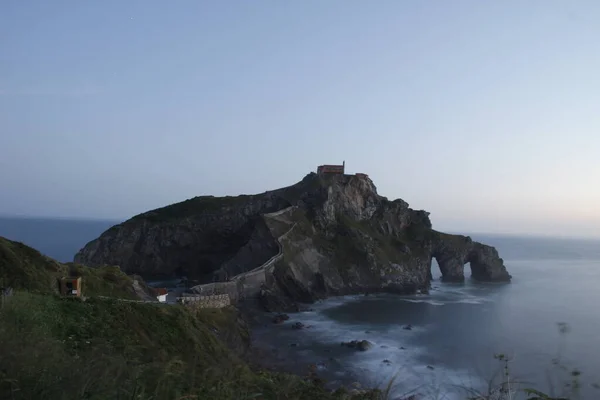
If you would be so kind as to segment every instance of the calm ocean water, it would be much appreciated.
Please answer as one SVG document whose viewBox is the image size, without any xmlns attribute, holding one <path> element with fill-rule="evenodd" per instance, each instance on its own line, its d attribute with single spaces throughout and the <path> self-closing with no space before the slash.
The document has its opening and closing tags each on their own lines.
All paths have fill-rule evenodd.
<svg viewBox="0 0 600 400">
<path fill-rule="evenodd" d="M 498 371 L 499 363 L 492 358 L 495 353 L 504 353 L 512 359 L 511 372 L 516 380 L 530 382 L 521 386 L 548 389 L 553 385 L 559 387 L 565 378 L 551 362 L 559 356 L 563 363 L 582 372 L 581 399 L 599 399 L 600 392 L 591 386 L 600 380 L 600 241 L 471 235 L 474 239 L 497 247 L 513 277 L 512 284 L 482 284 L 468 280 L 463 284 L 447 284 L 435 281 L 430 295 L 402 297 L 386 295 L 333 298 L 310 306 L 314 311 L 292 314 L 290 320 L 281 325 L 255 329 L 254 336 L 260 345 L 278 348 L 280 357 L 306 364 L 316 363 L 322 375 L 333 381 L 357 380 L 364 385 L 386 385 L 395 375 L 394 390 L 397 395 L 414 391 L 432 398 L 465 398 L 463 387 L 481 387 Z M 0 236 L 23 242 L 60 261 L 70 261 L 78 250 L 116 222 L 100 221 L 0 218 Z M 340 346 L 340 342 L 365 338 L 375 345 L 367 352 L 356 352 Z M 312 327 L 302 330 L 293 330 L 290 325 L 298 320 Z M 566 335 L 560 335 L 557 325 L 560 321 L 567 323 L 570 329 Z M 433 277 L 440 278 L 439 270 L 433 265 Z M 405 324 L 412 324 L 413 330 L 402 329 Z"/>
<path fill-rule="evenodd" d="M 568 377 L 551 361 L 558 357 L 564 365 L 581 370 L 581 399 L 599 399 L 600 392 L 591 385 L 600 382 L 600 241 L 591 241 L 471 235 L 474 239 L 496 246 L 513 276 L 512 284 L 482 284 L 468 280 L 463 284 L 447 284 L 435 281 L 430 295 L 402 297 L 386 295 L 333 298 L 311 306 L 315 311 L 292 314 L 286 324 L 257 329 L 253 335 L 263 346 L 282 349 L 278 353 L 280 358 L 305 363 L 316 363 L 322 375 L 332 381 L 358 381 L 364 386 L 385 385 L 394 378 L 395 395 L 419 393 L 426 398 L 465 399 L 465 388 L 484 389 L 501 365 L 494 358 L 494 354 L 502 353 L 511 358 L 510 372 L 521 388 L 530 387 L 546 390 L 562 385 Z M 341 341 L 368 339 L 375 347 L 367 352 L 357 352 L 340 346 Z M 567 334 L 561 336 L 557 325 L 560 321 L 567 323 L 570 329 Z M 312 327 L 302 330 L 290 329 L 297 320 Z M 432 273 L 439 279 L 439 268 L 434 263 Z M 411 323 L 412 331 L 402 328 Z"/>
</svg>

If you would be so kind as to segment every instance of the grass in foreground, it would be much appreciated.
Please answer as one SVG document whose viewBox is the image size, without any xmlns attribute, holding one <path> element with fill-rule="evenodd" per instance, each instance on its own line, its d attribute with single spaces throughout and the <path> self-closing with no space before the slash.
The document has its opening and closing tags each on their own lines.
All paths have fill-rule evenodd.
<svg viewBox="0 0 600 400">
<path fill-rule="evenodd" d="M 239 322 L 236 309 L 205 310 L 195 313 L 181 306 L 135 303 L 94 299 L 85 302 L 63 299 L 53 296 L 17 292 L 0 311 L 0 398 L 13 400 L 26 399 L 70 400 L 81 399 L 140 399 L 148 400 L 177 399 L 292 399 L 351 399 L 343 392 L 331 393 L 313 381 L 290 375 L 252 371 L 233 349 L 243 350 L 247 346 L 248 333 Z M 377 399 L 376 392 L 353 399 Z"/>
</svg>

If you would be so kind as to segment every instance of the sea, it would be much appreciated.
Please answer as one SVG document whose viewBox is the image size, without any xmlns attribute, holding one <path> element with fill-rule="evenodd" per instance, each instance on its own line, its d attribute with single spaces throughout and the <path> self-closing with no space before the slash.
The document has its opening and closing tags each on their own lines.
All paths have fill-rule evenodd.
<svg viewBox="0 0 600 400">
<path fill-rule="evenodd" d="M 482 235 L 470 233 L 473 239 L 496 247 L 513 277 L 511 284 L 478 283 L 468 278 L 464 283 L 442 283 L 437 263 L 432 263 L 433 282 L 430 294 L 409 296 L 381 295 L 335 297 L 305 306 L 307 311 L 290 314 L 290 319 L 281 325 L 269 324 L 268 317 L 252 331 L 255 342 L 285 365 L 310 366 L 332 386 L 341 384 L 389 389 L 391 399 L 416 395 L 421 399 L 465 399 L 487 391 L 503 380 L 507 366 L 511 392 L 517 390 L 512 399 L 524 398 L 522 389 L 533 388 L 558 396 L 565 390 L 574 390 L 579 399 L 600 399 L 600 310 L 600 240 Z M 60 261 L 71 261 L 78 250 L 118 221 L 100 221 L 11 218 L 0 218 L 0 236 L 23 242 Z M 368 340 L 373 347 L 363 352 L 340 345 L 351 340 Z M 295 322 L 304 324 L 304 329 L 293 329 Z M 464 270 L 468 277 L 470 268 L 467 263 Z"/>
</svg>

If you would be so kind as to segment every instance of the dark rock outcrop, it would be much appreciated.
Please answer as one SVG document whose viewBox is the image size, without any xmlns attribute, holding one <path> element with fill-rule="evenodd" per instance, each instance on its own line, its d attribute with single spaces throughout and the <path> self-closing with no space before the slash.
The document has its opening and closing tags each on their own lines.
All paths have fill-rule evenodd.
<svg viewBox="0 0 600 400">
<path fill-rule="evenodd" d="M 305 328 L 305 326 L 304 324 L 300 322 L 297 322 L 292 325 L 292 329 L 300 330 L 304 328 Z"/>
<path fill-rule="evenodd" d="M 342 345 L 343 346 L 361 351 L 366 351 L 373 347 L 372 343 L 367 340 L 352 340 L 354 341 L 347 342 L 343 342 Z"/>
<path fill-rule="evenodd" d="M 258 301 L 260 305 L 265 311 L 270 312 L 296 312 L 300 311 L 298 304 L 294 302 L 291 298 L 285 295 L 275 288 L 270 289 L 264 288 L 259 292 Z"/>
<path fill-rule="evenodd" d="M 377 194 L 376 187 L 369 178 L 348 175 L 322 176 L 311 173 L 295 185 L 257 195 L 219 198 L 199 197 L 139 215 L 110 229 L 84 247 L 75 257 L 77 261 L 90 265 L 117 264 L 126 272 L 155 277 L 186 276 L 199 282 L 224 281 L 244 272 L 257 269 L 245 280 L 240 280 L 239 288 L 251 288 L 267 311 L 292 311 L 298 308 L 293 301 L 310 302 L 333 295 L 386 292 L 403 294 L 426 293 L 430 287 L 432 258 L 437 259 L 444 281 L 460 281 L 464 279 L 464 266 L 469 262 L 473 279 L 496 282 L 508 282 L 511 278 L 496 250 L 462 235 L 450 235 L 433 230 L 428 212 L 411 209 L 407 203 L 399 199 L 391 201 Z M 261 269 L 268 260 L 272 261 L 262 273 Z"/>
<path fill-rule="evenodd" d="M 289 315 L 285 314 L 277 314 L 273 319 L 273 323 L 278 324 L 280 324 L 284 322 L 285 321 L 289 320 Z"/>
</svg>

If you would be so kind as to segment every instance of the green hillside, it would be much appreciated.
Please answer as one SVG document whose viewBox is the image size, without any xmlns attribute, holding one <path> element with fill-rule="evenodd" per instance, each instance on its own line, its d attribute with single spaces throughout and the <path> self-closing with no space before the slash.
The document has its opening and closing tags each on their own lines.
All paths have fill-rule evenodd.
<svg viewBox="0 0 600 400">
<path fill-rule="evenodd" d="M 245 323 L 235 308 L 194 310 L 178 305 L 123 301 L 136 296 L 132 288 L 132 280 L 116 267 L 88 268 L 80 265 L 59 263 L 20 243 L 0 238 L 0 284 L 15 289 L 13 295 L 4 298 L 0 310 L 0 399 L 89 400 L 121 399 L 134 400 L 209 399 L 213 400 L 274 399 L 298 400 L 303 399 L 378 399 L 376 392 L 352 397 L 344 392 L 331 393 L 312 379 L 251 369 L 246 360 L 250 350 L 249 333 Z M 65 275 L 82 276 L 86 301 L 76 301 L 58 296 L 56 279 Z"/>
<path fill-rule="evenodd" d="M 133 288 L 133 278 L 128 276 L 115 266 L 107 266 L 96 268 L 89 268 L 78 264 L 70 263 L 63 264 L 43 255 L 38 251 L 21 243 L 13 241 L 0 237 L 0 287 L 11 287 L 16 290 L 25 290 L 32 293 L 45 294 L 58 294 L 58 280 L 63 277 L 83 277 L 82 291 L 86 297 L 105 296 L 129 299 L 138 299 L 139 297 Z M 139 281 L 143 289 L 147 289 L 140 278 Z"/>
</svg>

